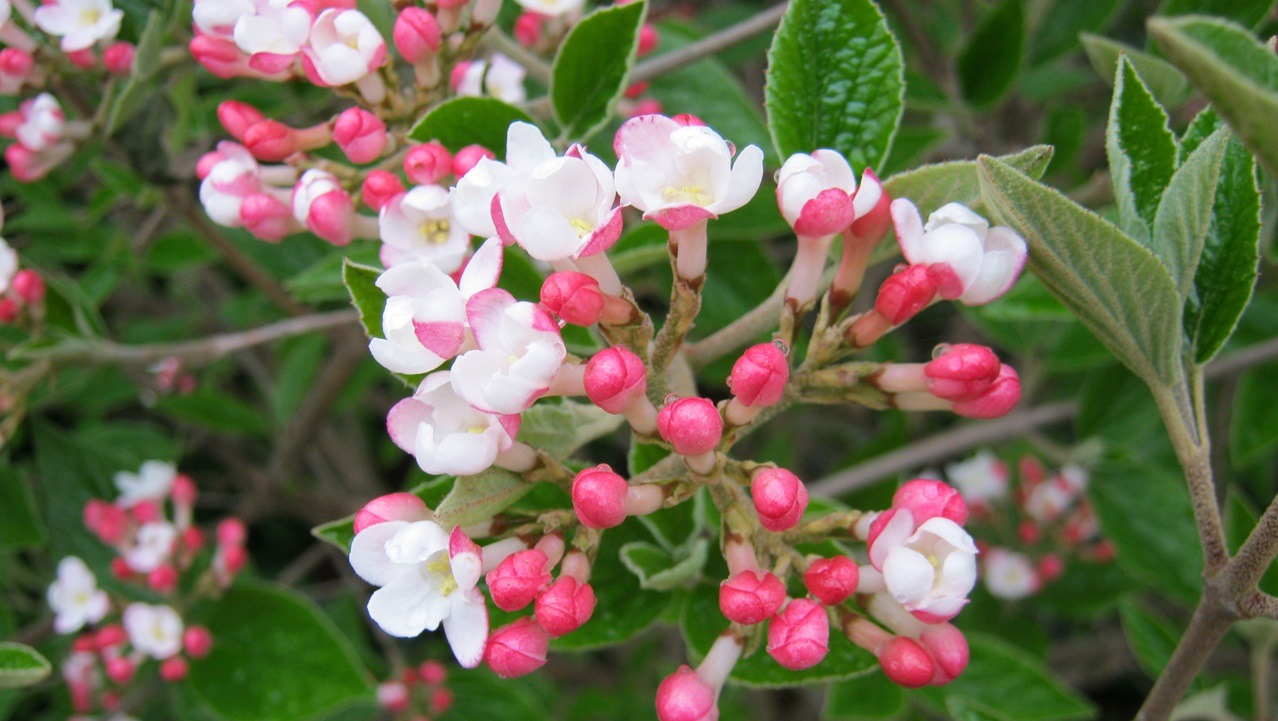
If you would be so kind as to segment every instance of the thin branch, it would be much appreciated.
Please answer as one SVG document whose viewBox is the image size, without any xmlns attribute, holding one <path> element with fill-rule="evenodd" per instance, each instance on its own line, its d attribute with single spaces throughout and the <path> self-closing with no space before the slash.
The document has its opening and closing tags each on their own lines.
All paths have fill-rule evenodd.
<svg viewBox="0 0 1278 721">
<path fill-rule="evenodd" d="M 514 40 L 497 28 L 493 28 L 481 39 L 481 46 L 487 47 L 505 55 L 523 67 L 527 72 L 528 77 L 545 86 L 549 86 L 552 75 L 551 67 L 541 58 Z"/>
<path fill-rule="evenodd" d="M 631 73 L 630 82 L 635 83 L 650 79 L 678 69 L 709 56 L 713 55 L 737 44 L 768 31 L 778 23 L 788 7 L 788 2 L 783 2 L 768 9 L 753 17 L 671 52 L 662 54 L 638 64 Z"/>
<path fill-rule="evenodd" d="M 785 301 L 785 295 L 789 282 L 788 272 L 768 298 L 736 320 L 701 340 L 683 345 L 683 352 L 693 369 L 700 368 L 747 344 L 777 325 L 780 311 Z M 832 280 L 836 269 L 830 268 L 824 273 L 819 287 L 823 293 Z"/>
<path fill-rule="evenodd" d="M 1229 629 L 1234 619 L 1220 608 L 1220 601 L 1212 591 L 1206 591 L 1197 608 L 1186 631 L 1178 643 L 1171 659 L 1161 674 L 1135 717 L 1135 721 L 1162 721 L 1169 718 L 1178 703 L 1184 696 L 1197 674 Z"/>
<path fill-rule="evenodd" d="M 1198 431 L 1195 419 L 1203 414 L 1198 402 L 1202 396 L 1196 392 L 1194 408 L 1186 419 L 1182 406 L 1182 393 L 1166 388 L 1150 387 L 1179 463 L 1183 470 L 1190 498 L 1203 555 L 1206 576 L 1215 576 L 1230 562 L 1210 463 L 1210 441 Z M 1193 384 L 1201 384 L 1202 378 L 1192 379 Z"/>
<path fill-rule="evenodd" d="M 1228 588 L 1235 593 L 1241 594 L 1256 586 L 1278 553 L 1278 497 L 1275 497 L 1247 538 L 1230 564 L 1226 582 Z"/>
</svg>

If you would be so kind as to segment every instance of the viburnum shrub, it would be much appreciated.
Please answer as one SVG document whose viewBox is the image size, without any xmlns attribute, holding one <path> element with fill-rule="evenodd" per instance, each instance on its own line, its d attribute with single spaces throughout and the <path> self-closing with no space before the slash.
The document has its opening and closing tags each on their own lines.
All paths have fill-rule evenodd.
<svg viewBox="0 0 1278 721">
<path fill-rule="evenodd" d="M 571 0 L 196 0 L 192 3 L 0 0 L 0 112 L 14 248 L 0 238 L 0 440 L 8 445 L 0 502 L 12 510 L 0 546 L 31 551 L 0 564 L 15 601 L 0 622 L 0 688 L 35 686 L 21 701 L 0 694 L 0 716 L 247 719 L 633 716 L 689 721 L 744 717 L 753 702 L 729 688 L 825 684 L 828 718 L 1082 719 L 1125 690 L 1142 694 L 1141 721 L 1169 719 L 1197 676 L 1222 685 L 1180 708 L 1228 719 L 1238 675 L 1208 662 L 1235 624 L 1251 647 L 1254 716 L 1266 719 L 1278 602 L 1267 571 L 1278 552 L 1278 511 L 1267 469 L 1278 438 L 1251 375 L 1208 396 L 1207 382 L 1278 356 L 1264 309 L 1245 315 L 1261 260 L 1263 168 L 1278 170 L 1278 53 L 1254 38 L 1272 3 L 1168 2 L 1147 25 L 1157 55 L 1098 36 L 1123 3 L 927 2 L 796 0 L 774 6 Z M 1090 701 L 1040 661 L 1049 644 L 1122 628 L 1136 659 Z M 1084 55 L 1112 86 L 1093 98 L 1076 78 Z M 805 717 L 811 695 L 773 696 L 785 717 Z M 747 40 L 776 27 L 764 66 Z M 1210 436 L 1229 431 L 1231 459 L 1212 454 Z M 766 81 L 747 92 L 729 62 Z M 958 461 L 971 448 L 1014 440 L 1007 448 Z M 1074 418 L 1077 438 L 1042 430 Z M 51 669 L 52 655 L 66 684 L 38 685 Z M 1176 110 L 1196 87 L 1211 102 Z M 939 141 L 933 164 L 904 168 Z M 1165 482 L 1177 462 L 1189 489 Z M 1069 195 L 1037 180 L 1050 170 Z"/>
</svg>

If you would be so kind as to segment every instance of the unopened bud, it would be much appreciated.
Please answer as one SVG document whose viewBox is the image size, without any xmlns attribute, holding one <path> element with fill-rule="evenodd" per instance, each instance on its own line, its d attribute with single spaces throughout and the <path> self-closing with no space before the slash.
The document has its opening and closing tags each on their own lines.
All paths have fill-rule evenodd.
<svg viewBox="0 0 1278 721">
<path fill-rule="evenodd" d="M 401 11 L 394 24 L 392 36 L 396 48 L 404 59 L 411 64 L 415 64 L 438 52 L 441 46 L 441 32 L 438 21 L 432 13 L 423 8 L 410 6 Z"/>
<path fill-rule="evenodd" d="M 584 376 L 584 384 L 587 397 L 596 405 L 611 414 L 621 414 L 633 402 L 643 396 L 646 391 L 646 368 L 642 360 L 625 346 L 612 346 L 595 354 L 587 363 Z"/>
<path fill-rule="evenodd" d="M 411 147 L 405 157 L 403 164 L 403 169 L 410 182 L 420 185 L 427 185 L 435 183 L 446 177 L 453 172 L 454 164 L 454 159 L 445 146 L 437 142 L 429 142 Z"/>
<path fill-rule="evenodd" d="M 929 653 L 917 642 L 907 637 L 898 636 L 884 644 L 878 653 L 879 662 L 888 678 L 899 685 L 908 688 L 920 688 L 931 682 L 935 672 L 935 664 Z"/>
<path fill-rule="evenodd" d="M 212 647 L 213 641 L 212 636 L 208 629 L 202 626 L 190 626 L 183 632 L 183 646 L 185 653 L 193 658 L 202 658 L 208 655 Z"/>
<path fill-rule="evenodd" d="M 734 364 L 729 379 L 729 385 L 734 396 L 744 405 L 752 407 L 768 407 L 780 401 L 789 378 L 789 365 L 785 354 L 774 343 L 762 343 L 748 348 Z"/>
<path fill-rule="evenodd" d="M 687 456 L 696 456 L 713 451 L 718 445 L 722 437 L 723 421 L 713 402 L 704 398 L 689 397 L 677 399 L 663 407 L 658 415 L 657 425 L 661 437 L 673 446 L 676 453 Z"/>
<path fill-rule="evenodd" d="M 573 325 L 590 326 L 599 321 L 604 309 L 605 300 L 597 280 L 583 273 L 572 271 L 560 271 L 551 274 L 543 284 L 540 294 L 541 303 L 553 314 Z"/>
<path fill-rule="evenodd" d="M 363 108 L 352 107 L 339 114 L 334 122 L 333 133 L 333 140 L 352 163 L 359 164 L 369 163 L 381 156 L 387 145 L 388 140 L 385 123 L 377 116 Z"/>
<path fill-rule="evenodd" d="M 724 581 L 720 588 L 719 604 L 724 616 L 730 620 L 745 625 L 757 624 L 775 614 L 785 600 L 786 596 L 785 588 L 777 577 L 769 572 L 743 571 Z"/>
<path fill-rule="evenodd" d="M 931 303 L 936 296 L 940 284 L 929 266 L 911 265 L 887 278 L 880 287 L 875 303 L 875 310 L 885 317 L 892 326 L 900 325 L 913 317 Z"/>
<path fill-rule="evenodd" d="M 112 44 L 102 53 L 103 64 L 110 73 L 120 76 L 126 76 L 131 75 L 136 49 L 133 44 L 121 41 Z"/>
<path fill-rule="evenodd" d="M 713 721 L 718 718 L 717 691 L 712 687 L 687 665 L 683 665 L 672 674 L 663 679 L 657 689 L 656 698 L 657 715 L 660 721 Z"/>
<path fill-rule="evenodd" d="M 547 590 L 537 597 L 535 607 L 535 617 L 539 625 L 552 637 L 558 637 L 577 630 L 590 619 L 596 604 L 596 596 L 590 584 L 567 575 L 561 575 Z"/>
<path fill-rule="evenodd" d="M 381 496 L 370 501 L 356 513 L 354 521 L 354 532 L 357 534 L 370 526 L 385 522 L 394 521 L 416 522 L 430 519 L 432 515 L 429 509 L 421 498 L 411 493 L 401 492 Z"/>
<path fill-rule="evenodd" d="M 189 668 L 187 661 L 179 656 L 173 656 L 162 661 L 160 667 L 160 675 L 163 680 L 170 683 L 175 683 L 184 679 L 187 675 Z"/>
<path fill-rule="evenodd" d="M 835 556 L 827 559 L 821 559 L 812 563 L 805 572 L 803 577 L 805 586 L 810 593 L 824 604 L 833 606 L 843 603 L 856 591 L 859 580 L 859 568 L 853 560 L 846 556 Z"/>
<path fill-rule="evenodd" d="M 507 557 L 495 568 L 486 575 L 486 580 L 490 594 L 495 604 L 504 611 L 511 612 L 523 609 L 537 597 L 551 583 L 551 577 L 547 570 L 547 556 L 541 551 L 534 548 L 514 553 Z"/>
<path fill-rule="evenodd" d="M 217 110 L 217 116 L 224 129 L 233 137 L 242 141 L 249 128 L 266 119 L 264 115 L 253 106 L 243 102 L 234 100 L 227 100 L 219 104 Z"/>
<path fill-rule="evenodd" d="M 824 607 L 807 599 L 794 599 L 789 602 L 783 610 L 771 619 L 768 629 L 767 652 L 783 667 L 793 670 L 802 670 L 816 665 L 827 655 L 829 638 L 829 618 Z"/>
<path fill-rule="evenodd" d="M 956 401 L 953 406 L 954 413 L 965 417 L 981 419 L 989 419 L 1001 417 L 1011 411 L 1019 401 L 1021 392 L 1018 373 L 1010 366 L 1002 364 L 998 378 L 982 394 L 971 400 Z"/>
<path fill-rule="evenodd" d="M 485 650 L 484 659 L 488 666 L 501 678 L 512 678 L 526 675 L 535 671 L 545 664 L 550 637 L 532 618 L 524 617 L 493 632 L 489 639 Z"/>
<path fill-rule="evenodd" d="M 942 354 L 924 366 L 929 392 L 940 398 L 953 401 L 972 400 L 984 393 L 998 378 L 1000 373 L 1000 361 L 992 350 L 985 346 L 963 343 L 947 346 Z"/>
<path fill-rule="evenodd" d="M 621 524 L 627 516 L 625 505 L 628 488 L 626 481 L 606 464 L 602 464 L 593 468 L 586 469 L 577 474 L 573 481 L 571 492 L 574 510 L 582 524 L 590 528 L 610 528 Z"/>
<path fill-rule="evenodd" d="M 452 171 L 454 176 L 459 179 L 463 177 L 483 159 L 495 159 L 495 155 L 492 151 L 480 145 L 469 145 L 458 150 L 452 161 Z"/>
<path fill-rule="evenodd" d="M 962 526 L 968 517 L 967 505 L 961 493 L 955 488 L 941 481 L 930 479 L 916 479 L 903 484 L 894 494 L 892 504 L 893 508 L 907 508 L 911 511 L 915 523 L 920 524 L 934 517 L 944 517 Z"/>
<path fill-rule="evenodd" d="M 796 524 L 806 509 L 808 502 L 808 494 L 802 481 L 790 471 L 779 468 L 766 468 L 755 473 L 751 483 L 751 496 L 761 524 L 767 530 L 778 532 L 788 530 Z"/>
</svg>

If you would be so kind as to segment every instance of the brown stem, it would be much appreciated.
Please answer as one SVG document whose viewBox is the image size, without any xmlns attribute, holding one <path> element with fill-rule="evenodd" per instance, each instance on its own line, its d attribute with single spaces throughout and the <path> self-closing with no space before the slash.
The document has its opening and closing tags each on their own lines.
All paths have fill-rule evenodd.
<svg viewBox="0 0 1278 721">
<path fill-rule="evenodd" d="M 1204 558 L 1205 576 L 1211 577 L 1221 572 L 1229 560 L 1210 462 L 1210 441 L 1199 432 L 1195 418 L 1202 415 L 1201 407 L 1190 411 L 1191 417 L 1186 423 L 1184 405 L 1176 396 L 1183 395 L 1178 391 L 1164 388 L 1152 390 L 1179 462 L 1184 472 Z M 1194 382 L 1201 383 L 1201 377 Z"/>
<path fill-rule="evenodd" d="M 782 2 L 750 18 L 674 51 L 657 56 L 638 64 L 631 73 L 630 82 L 635 83 L 650 79 L 678 69 L 768 31 L 780 21 L 788 6 L 789 2 Z"/>
<path fill-rule="evenodd" d="M 1230 564 L 1226 582 L 1228 589 L 1236 594 L 1241 594 L 1253 588 L 1259 581 L 1278 553 L 1278 497 L 1275 497 Z"/>
<path fill-rule="evenodd" d="M 1170 661 L 1161 674 L 1135 717 L 1135 721 L 1163 721 L 1169 717 L 1212 652 L 1226 634 L 1235 618 L 1223 609 L 1219 598 L 1214 591 L 1206 590 L 1185 633 L 1181 638 Z"/>
</svg>

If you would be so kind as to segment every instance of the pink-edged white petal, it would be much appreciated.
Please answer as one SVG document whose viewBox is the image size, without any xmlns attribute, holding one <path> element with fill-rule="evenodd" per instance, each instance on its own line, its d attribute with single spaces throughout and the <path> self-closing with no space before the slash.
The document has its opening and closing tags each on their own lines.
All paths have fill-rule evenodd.
<svg viewBox="0 0 1278 721">
<path fill-rule="evenodd" d="M 353 569 L 361 578 L 372 585 L 383 586 L 388 584 L 397 577 L 410 569 L 391 560 L 386 552 L 386 545 L 398 532 L 409 525 L 406 521 L 388 521 L 370 526 L 355 535 L 350 547 L 349 560 Z"/>
<path fill-rule="evenodd" d="M 960 297 L 960 301 L 969 306 L 985 304 L 1003 295 L 1013 285 L 1023 269 L 1027 258 L 1027 247 L 1022 237 L 1009 228 L 1000 225 L 990 229 L 985 241 L 985 252 L 979 273 Z"/>
<path fill-rule="evenodd" d="M 890 511 L 893 515 L 869 547 L 869 558 L 873 567 L 881 571 L 886 557 L 891 550 L 905 543 L 908 538 L 915 532 L 915 524 L 912 513 L 907 508 L 900 508 Z"/>
<path fill-rule="evenodd" d="M 449 537 L 449 554 L 452 574 L 461 591 L 467 591 L 475 587 L 481 575 L 483 566 L 482 555 L 482 550 L 476 543 L 463 533 L 460 527 L 455 527 Z"/>
<path fill-rule="evenodd" d="M 460 279 L 459 286 L 462 297 L 467 300 L 479 292 L 493 288 L 497 285 L 503 266 L 504 246 L 499 238 L 488 238 L 468 261 Z"/>
<path fill-rule="evenodd" d="M 475 668 L 482 662 L 489 629 L 489 623 L 487 607 L 482 594 L 477 588 L 473 587 L 465 591 L 459 590 L 452 594 L 452 606 L 448 617 L 444 619 L 443 624 L 446 637 L 457 661 L 463 668 Z"/>
<path fill-rule="evenodd" d="M 388 634 L 396 637 L 409 638 L 417 636 L 426 630 L 434 630 L 446 616 L 449 604 L 433 587 L 414 574 L 402 574 L 372 594 L 367 607 L 371 618 Z"/>
<path fill-rule="evenodd" d="M 709 207 L 717 214 L 723 214 L 740 208 L 752 199 L 757 192 L 762 179 L 764 154 L 762 150 L 753 144 L 742 149 L 732 167 L 726 190 L 721 199 Z"/>
<path fill-rule="evenodd" d="M 923 601 L 931 591 L 936 580 L 937 570 L 923 554 L 904 546 L 896 546 L 886 555 L 882 570 L 885 584 L 894 599 L 908 609 Z"/>
</svg>

